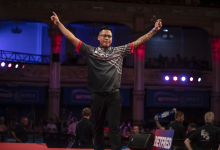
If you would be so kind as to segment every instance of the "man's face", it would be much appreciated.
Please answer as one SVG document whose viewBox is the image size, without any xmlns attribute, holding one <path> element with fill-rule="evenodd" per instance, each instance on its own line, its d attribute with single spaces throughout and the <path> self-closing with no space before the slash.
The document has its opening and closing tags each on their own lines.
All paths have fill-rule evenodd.
<svg viewBox="0 0 220 150">
<path fill-rule="evenodd" d="M 28 118 L 23 118 L 22 121 L 22 125 L 23 123 L 26 127 L 28 124 Z"/>
<path fill-rule="evenodd" d="M 182 124 L 184 120 L 184 116 L 183 114 L 180 118 L 180 123 Z"/>
<path fill-rule="evenodd" d="M 188 131 L 191 132 L 191 128 L 192 127 L 188 126 Z"/>
<path fill-rule="evenodd" d="M 110 46 L 112 42 L 112 34 L 110 30 L 102 30 L 99 34 L 98 39 L 100 42 L 100 46 L 104 48 L 106 48 Z"/>
<path fill-rule="evenodd" d="M 134 126 L 133 128 L 133 132 L 137 134 L 139 133 L 139 127 L 138 126 Z"/>
</svg>

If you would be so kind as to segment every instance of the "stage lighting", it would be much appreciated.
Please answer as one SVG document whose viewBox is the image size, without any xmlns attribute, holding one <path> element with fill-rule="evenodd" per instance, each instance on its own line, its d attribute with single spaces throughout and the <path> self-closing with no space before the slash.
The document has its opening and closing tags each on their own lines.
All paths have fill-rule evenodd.
<svg viewBox="0 0 220 150">
<path fill-rule="evenodd" d="M 2 62 L 1 65 L 1 67 L 4 67 L 5 66 L 5 62 Z"/>
<path fill-rule="evenodd" d="M 201 78 L 198 78 L 198 82 L 201 82 Z"/>
<path fill-rule="evenodd" d="M 168 81 L 169 80 L 169 76 L 165 76 L 165 80 Z"/>
<path fill-rule="evenodd" d="M 193 81 L 193 77 L 190 77 L 190 81 Z"/>
<path fill-rule="evenodd" d="M 22 68 L 23 70 L 25 67 L 25 65 L 23 65 Z"/>
<path fill-rule="evenodd" d="M 187 80 L 186 79 L 184 76 L 180 79 L 183 81 Z"/>
<path fill-rule="evenodd" d="M 8 65 L 9 68 L 13 66 L 12 65 L 10 62 Z"/>
<path fill-rule="evenodd" d="M 174 76 L 173 79 L 175 81 L 179 80 L 178 79 L 177 76 Z"/>
<path fill-rule="evenodd" d="M 17 64 L 16 63 L 15 68 L 18 68 L 19 65 Z"/>
</svg>

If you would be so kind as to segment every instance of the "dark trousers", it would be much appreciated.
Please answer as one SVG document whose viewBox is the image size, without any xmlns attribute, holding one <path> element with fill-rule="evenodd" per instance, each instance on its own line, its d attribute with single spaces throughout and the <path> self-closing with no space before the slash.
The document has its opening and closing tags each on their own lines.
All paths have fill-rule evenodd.
<svg viewBox="0 0 220 150">
<path fill-rule="evenodd" d="M 94 144 L 95 150 L 104 150 L 104 125 L 106 113 L 107 113 L 108 119 L 109 135 L 110 133 L 111 149 L 114 150 L 120 150 L 121 148 L 121 144 L 120 127 L 121 107 L 121 99 L 120 92 L 118 91 L 110 94 L 106 94 L 94 93 L 92 94 L 91 103 L 92 112 L 94 116 L 95 123 L 94 136 Z"/>
</svg>

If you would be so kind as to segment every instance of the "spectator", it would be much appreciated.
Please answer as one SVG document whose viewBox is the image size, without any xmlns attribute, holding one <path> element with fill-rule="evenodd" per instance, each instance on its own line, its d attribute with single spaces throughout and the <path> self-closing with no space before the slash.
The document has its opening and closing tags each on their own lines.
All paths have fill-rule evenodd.
<svg viewBox="0 0 220 150">
<path fill-rule="evenodd" d="M 135 125 L 134 125 L 132 129 L 133 133 L 139 134 L 139 126 Z"/>
<path fill-rule="evenodd" d="M 86 59 L 82 57 L 84 56 L 81 55 L 77 55 L 78 57 L 77 61 L 77 65 L 86 65 Z"/>
<path fill-rule="evenodd" d="M 104 127 L 104 137 L 108 137 L 109 135 L 109 128 L 108 127 Z"/>
<path fill-rule="evenodd" d="M 5 124 L 4 123 L 4 117 L 0 117 L 0 132 L 8 131 L 7 130 L 7 128 Z"/>
<path fill-rule="evenodd" d="M 89 119 L 91 115 L 91 109 L 89 108 L 85 108 L 84 110 L 83 108 L 82 116 L 83 114 L 83 119 L 80 120 L 76 127 L 76 137 L 78 141 L 79 139 L 80 143 L 79 148 L 94 148 L 94 125 L 93 123 L 89 121 Z M 104 133 L 104 130 L 103 131 Z"/>
<path fill-rule="evenodd" d="M 197 149 L 200 150 L 220 150 L 220 145 L 218 145 L 218 141 L 220 140 L 220 129 L 216 127 L 213 125 L 214 121 L 214 113 L 212 112 L 207 112 L 204 117 L 205 121 L 206 124 L 203 126 L 199 128 L 188 138 L 184 141 L 185 144 L 188 150 L 192 150 L 191 144 L 189 143 L 194 142 L 198 143 L 197 144 Z"/>
<path fill-rule="evenodd" d="M 125 126 L 123 132 L 123 137 L 127 137 L 127 138 L 131 136 L 131 131 L 129 127 L 127 126 Z"/>
<path fill-rule="evenodd" d="M 15 130 L 11 132 L 12 136 L 15 138 L 16 142 L 22 143 L 26 143 L 28 140 L 28 130 L 27 132 L 28 118 L 26 117 L 22 117 L 21 120 L 21 124 L 18 126 L 17 126 Z"/>
<path fill-rule="evenodd" d="M 53 123 L 53 119 L 51 117 L 48 121 L 47 127 L 46 127 L 48 132 L 57 132 L 57 126 Z"/>
<path fill-rule="evenodd" d="M 196 124 L 195 123 L 191 123 L 190 125 L 189 123 L 188 129 L 188 133 L 186 137 L 187 138 L 195 132 L 196 128 Z"/>
<path fill-rule="evenodd" d="M 159 67 L 159 63 L 158 63 L 156 58 L 153 58 L 152 67 Z"/>
<path fill-rule="evenodd" d="M 71 120 L 69 127 L 69 133 L 74 134 L 75 134 L 77 122 L 77 118 L 75 117 L 74 116 Z"/>
<path fill-rule="evenodd" d="M 175 115 L 175 121 L 174 121 L 167 126 L 166 129 L 168 130 L 172 130 L 176 131 L 174 133 L 174 139 L 185 139 L 185 129 L 183 125 L 182 124 L 184 120 L 184 113 L 180 111 L 177 111 Z"/>
</svg>

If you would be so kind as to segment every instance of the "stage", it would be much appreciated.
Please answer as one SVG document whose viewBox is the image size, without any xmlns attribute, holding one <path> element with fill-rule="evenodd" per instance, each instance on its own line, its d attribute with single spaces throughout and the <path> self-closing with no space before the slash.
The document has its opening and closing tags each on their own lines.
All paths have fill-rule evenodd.
<svg viewBox="0 0 220 150">
<path fill-rule="evenodd" d="M 65 150 L 68 148 L 47 148 L 47 147 L 45 143 L 0 143 L 0 150 L 49 150 L 47 149 L 52 150 Z M 74 148 L 74 150 L 88 150 L 86 149 L 80 149 Z M 111 149 L 107 149 L 105 150 L 109 150 Z M 92 149 L 87 149 L 90 150 Z"/>
</svg>

